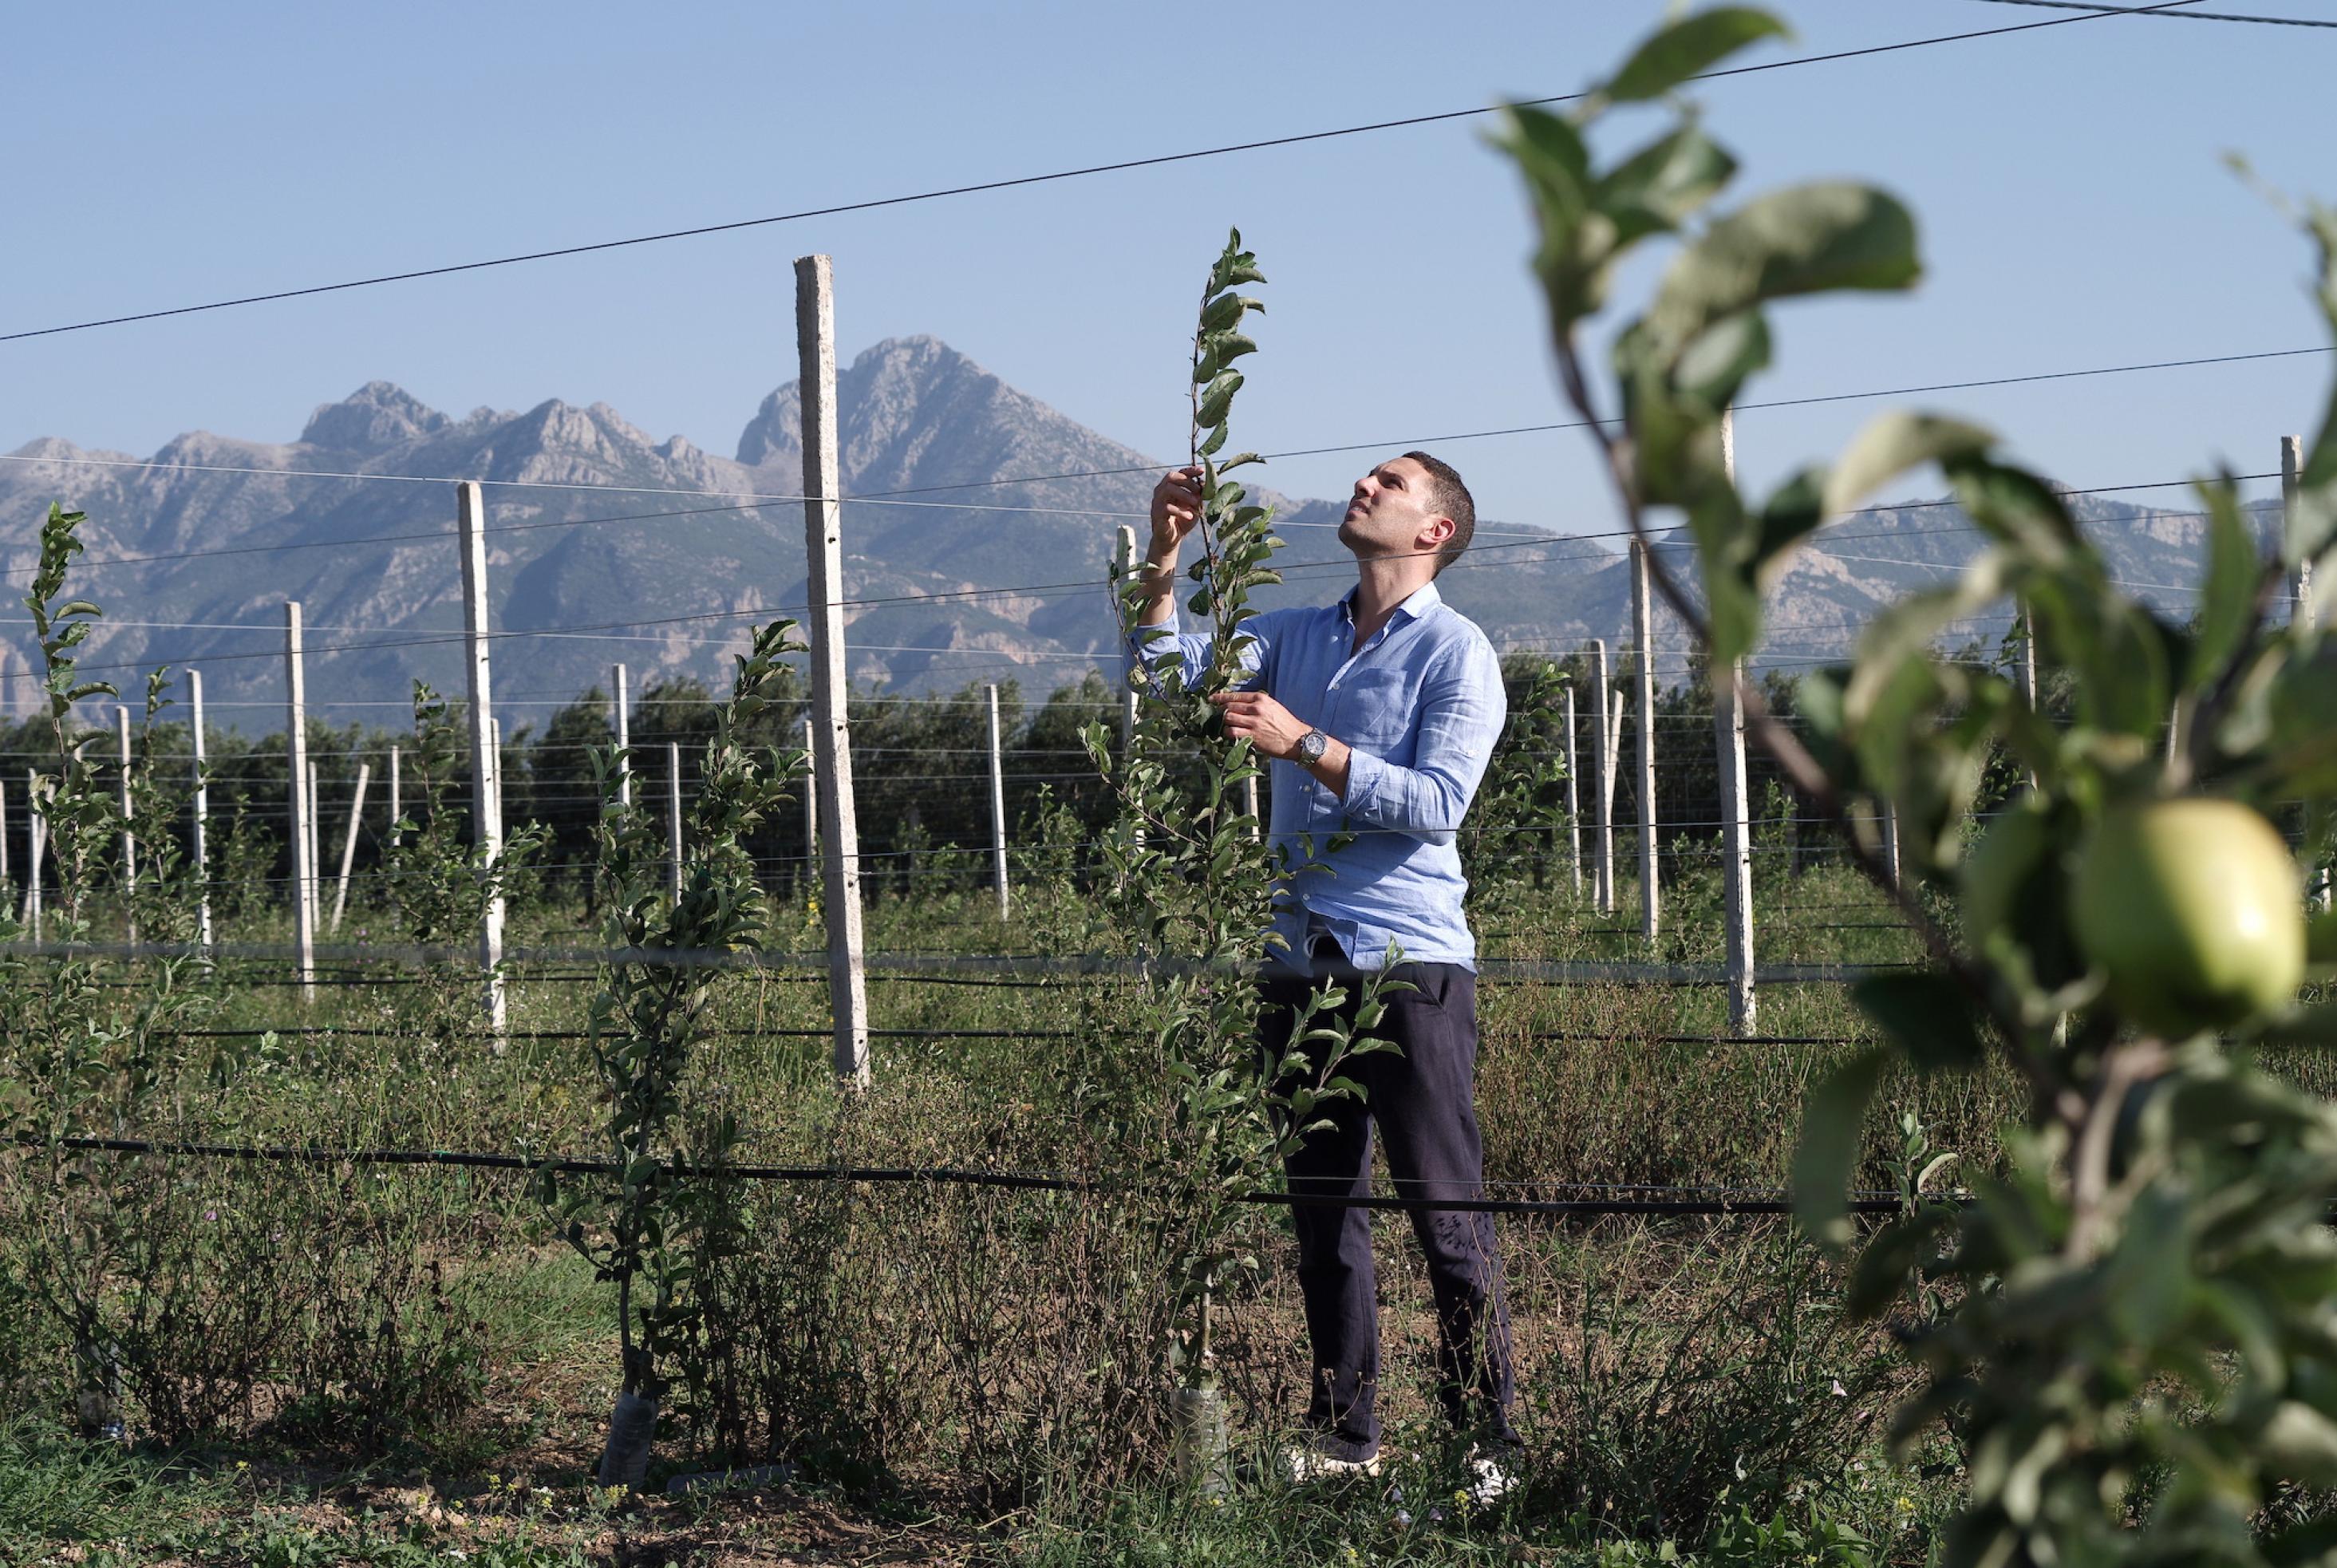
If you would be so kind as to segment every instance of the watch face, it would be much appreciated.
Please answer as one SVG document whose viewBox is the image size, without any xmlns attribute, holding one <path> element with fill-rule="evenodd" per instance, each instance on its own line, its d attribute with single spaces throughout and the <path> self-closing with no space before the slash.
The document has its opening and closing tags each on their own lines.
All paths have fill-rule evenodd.
<svg viewBox="0 0 2337 1568">
<path fill-rule="evenodd" d="M 1327 737 L 1318 730 L 1309 731 L 1300 739 L 1296 748 L 1297 753 L 1302 760 L 1310 763 L 1320 760 L 1327 749 Z"/>
</svg>

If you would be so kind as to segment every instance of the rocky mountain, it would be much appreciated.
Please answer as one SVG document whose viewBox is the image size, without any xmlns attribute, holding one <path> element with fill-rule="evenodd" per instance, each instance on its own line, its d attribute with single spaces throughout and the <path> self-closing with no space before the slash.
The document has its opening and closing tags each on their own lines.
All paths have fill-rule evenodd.
<svg viewBox="0 0 2337 1568">
<path fill-rule="evenodd" d="M 255 730 L 281 724 L 283 603 L 303 603 L 311 705 L 336 722 L 394 718 L 415 678 L 459 686 L 460 574 L 454 537 L 454 478 L 486 483 L 497 698 L 523 724 L 628 664 L 636 688 L 664 674 L 720 681 L 749 623 L 801 606 L 804 591 L 797 389 L 786 385 L 765 398 L 726 459 L 677 436 L 658 443 L 604 404 L 447 415 L 377 381 L 317 410 L 297 441 L 278 445 L 194 432 L 142 460 L 44 437 L 0 461 L 0 566 L 21 590 L 35 560 L 38 520 L 54 499 L 90 514 L 75 585 L 109 612 L 84 660 L 120 679 L 157 662 L 200 666 L 218 722 Z M 1139 521 L 1160 462 L 1102 436 L 1004 383 L 937 339 L 920 336 L 875 344 L 839 375 L 851 674 L 868 684 L 922 691 L 1012 677 L 1041 692 L 1109 657 L 1114 636 L 1103 580 L 1116 524 Z M 1915 501 L 1838 523 L 1787 574 L 1773 617 L 1772 660 L 1789 664 L 1833 652 L 1880 605 L 1969 560 L 1978 539 L 1951 507 Z M 1628 636 L 1628 572 L 1611 540 L 1552 534 L 1486 520 L 1472 554 L 1443 579 L 1448 596 L 1506 648 L 1562 650 Z M 2079 496 L 2080 513 L 2110 551 L 2116 572 L 2181 614 L 2200 566 L 2199 521 L 2185 514 Z M 1278 497 L 1289 600 L 1331 598 L 1352 573 L 1333 536 L 1339 504 Z M 36 694 L 28 626 L 0 623 L 0 711 L 29 711 Z M 1682 667 L 1681 641 L 1659 616 L 1659 674 Z"/>
</svg>

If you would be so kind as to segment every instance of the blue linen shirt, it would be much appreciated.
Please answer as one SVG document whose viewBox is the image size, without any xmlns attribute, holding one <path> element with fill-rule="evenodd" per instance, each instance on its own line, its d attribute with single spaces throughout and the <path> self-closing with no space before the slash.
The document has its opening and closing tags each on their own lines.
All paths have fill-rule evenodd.
<svg viewBox="0 0 2337 1568">
<path fill-rule="evenodd" d="M 1244 662 L 1256 674 L 1245 684 L 1272 696 L 1301 721 L 1345 743 L 1353 753 L 1344 800 L 1294 760 L 1271 761 L 1270 841 L 1287 850 L 1295 873 L 1275 889 L 1276 959 L 1301 967 L 1310 920 L 1330 933 L 1347 959 L 1363 969 L 1378 969 L 1393 942 L 1403 960 L 1475 966 L 1475 945 L 1462 909 L 1466 886 L 1455 839 L 1507 716 L 1499 658 L 1481 629 L 1445 604 L 1433 582 L 1408 596 L 1360 649 L 1354 648 L 1354 591 L 1333 605 L 1264 612 L 1243 622 Z M 1181 662 L 1187 681 L 1198 681 L 1208 661 L 1211 636 L 1184 633 L 1173 607 L 1168 622 L 1138 629 L 1131 651 L 1156 669 Z M 1343 832 L 1354 841 L 1333 851 L 1326 841 Z"/>
</svg>

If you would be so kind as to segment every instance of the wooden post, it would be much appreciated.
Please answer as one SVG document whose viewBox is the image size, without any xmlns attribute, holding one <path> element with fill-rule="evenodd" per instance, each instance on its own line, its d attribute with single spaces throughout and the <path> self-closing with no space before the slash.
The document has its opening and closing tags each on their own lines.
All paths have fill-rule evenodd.
<svg viewBox="0 0 2337 1568">
<path fill-rule="evenodd" d="M 132 758 L 129 714 L 126 705 L 116 705 L 119 762 L 118 801 L 121 815 L 119 888 L 124 900 L 125 930 L 129 946 L 134 949 L 139 943 L 134 907 L 137 875 L 136 843 L 132 781 Z"/>
<path fill-rule="evenodd" d="M 1659 895 L 1656 800 L 1656 760 L 1651 604 L 1648 556 L 1646 546 L 1636 539 L 1631 545 L 1631 584 L 1633 630 L 1637 666 L 1637 783 L 1643 938 L 1652 944 L 1659 930 Z"/>
<path fill-rule="evenodd" d="M 682 780 L 680 749 L 677 741 L 669 744 L 669 792 L 668 813 L 669 858 L 668 882 L 670 899 L 677 906 L 681 898 L 683 847 L 681 795 Z"/>
<path fill-rule="evenodd" d="M 987 707 L 987 724 L 994 885 L 1000 919 L 1004 922 L 1010 915 L 1010 896 L 1003 789 L 1002 747 L 997 686 L 990 683 L 985 686 Z"/>
<path fill-rule="evenodd" d="M 797 260 L 797 314 L 809 609 L 808 625 L 820 817 L 826 828 L 821 846 L 834 1032 L 833 1063 L 840 1084 L 863 1089 L 871 1083 L 856 826 L 850 758 L 843 616 L 841 612 L 840 465 L 838 443 L 831 259 L 815 254 Z"/>
<path fill-rule="evenodd" d="M 198 946 L 208 947 L 213 943 L 212 907 L 207 860 L 208 785 L 207 781 L 204 703 L 200 671 L 190 667 L 188 673 L 190 701 L 192 779 L 191 840 L 192 867 L 198 892 Z"/>
<path fill-rule="evenodd" d="M 614 723 L 619 785 L 618 795 L 620 807 L 630 807 L 632 802 L 632 772 L 630 753 L 630 728 L 628 675 L 626 666 L 621 662 L 612 665 Z"/>
<path fill-rule="evenodd" d="M 337 933 L 343 918 L 353 867 L 355 848 L 369 779 L 369 764 L 361 763 L 357 778 L 340 858 L 337 893 L 329 925 L 330 931 Z"/>
<path fill-rule="evenodd" d="M 1591 642 L 1591 662 L 1594 704 L 1594 792 L 1596 810 L 1594 842 L 1594 903 L 1599 914 L 1612 913 L 1615 897 L 1612 809 L 1616 758 L 1609 713 L 1613 702 L 1605 640 L 1598 638 Z"/>
<path fill-rule="evenodd" d="M 1742 1037 L 1757 1033 L 1755 980 L 1750 818 L 1745 731 L 1738 685 L 1745 677 L 1743 659 L 1712 671 L 1722 828 L 1721 838 L 1724 894 L 1724 941 L 1731 1031 Z M 1736 476 L 1732 413 L 1724 410 L 1721 425 L 1724 469 L 1732 485 Z"/>
<path fill-rule="evenodd" d="M 291 902 L 295 925 L 296 972 L 304 1005 L 315 1001 L 315 909 L 308 895 L 313 874 L 308 821 L 310 808 L 305 727 L 305 681 L 303 667 L 301 606 L 297 601 L 286 603 L 286 648 L 288 687 L 288 782 L 290 813 L 288 838 L 292 854 Z"/>
<path fill-rule="evenodd" d="M 1581 838 L 1579 814 L 1577 720 L 1574 687 L 1569 683 L 1564 691 L 1564 723 L 1566 777 L 1566 806 L 1569 821 L 1568 830 L 1570 876 L 1573 891 L 1579 898 L 1582 888 Z"/>
<path fill-rule="evenodd" d="M 493 714 L 483 489 L 476 482 L 464 481 L 455 485 L 464 610 L 466 681 L 474 783 L 474 833 L 488 896 L 484 905 L 479 933 L 479 963 L 484 977 L 483 1007 L 499 1054 L 504 1049 L 507 1015 L 505 993 L 501 969 L 505 908 L 502 889 L 501 760 Z"/>
</svg>

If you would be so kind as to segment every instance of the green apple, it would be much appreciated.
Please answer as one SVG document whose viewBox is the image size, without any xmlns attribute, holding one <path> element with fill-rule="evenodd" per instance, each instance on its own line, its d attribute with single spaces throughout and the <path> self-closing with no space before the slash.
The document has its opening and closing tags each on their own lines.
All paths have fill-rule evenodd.
<svg viewBox="0 0 2337 1568">
<path fill-rule="evenodd" d="M 2104 971 L 2108 995 L 2130 1021 L 2171 1038 L 2237 1024 L 2286 1005 L 2303 977 L 2306 932 L 2298 867 L 2280 834 L 2257 812 L 2231 800 L 2190 798 L 2116 808 L 2104 818 L 2080 851 L 2070 906 L 2072 925 L 2084 953 Z"/>
</svg>

